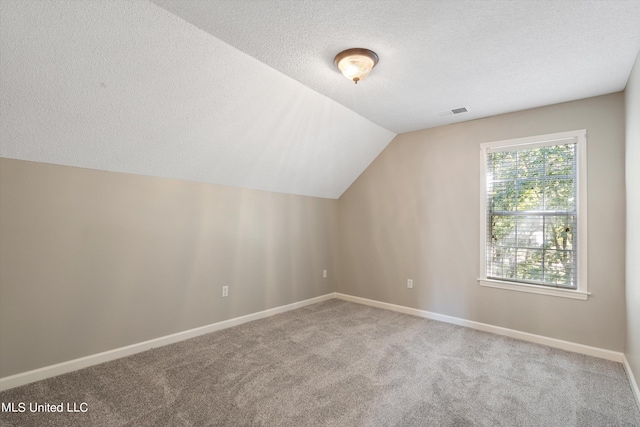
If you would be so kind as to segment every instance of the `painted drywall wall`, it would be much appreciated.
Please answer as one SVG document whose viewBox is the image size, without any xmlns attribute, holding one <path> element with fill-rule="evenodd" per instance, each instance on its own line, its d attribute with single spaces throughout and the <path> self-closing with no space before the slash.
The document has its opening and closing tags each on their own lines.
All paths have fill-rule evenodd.
<svg viewBox="0 0 640 427">
<path fill-rule="evenodd" d="M 0 159 L 0 377 L 6 376 L 81 357 L 325 294 L 334 290 L 337 217 L 337 200 L 299 196 L 15 160 Z M 220 288 L 229 285 L 229 297 L 222 298 Z M 329 278 L 322 279 L 322 269 L 329 269 Z"/>
<path fill-rule="evenodd" d="M 639 53 L 625 91 L 626 133 L 626 227 L 627 231 L 626 240 L 626 300 L 627 314 L 625 355 L 637 381 L 640 380 L 640 244 L 640 53 Z"/>
<path fill-rule="evenodd" d="M 608 95 L 399 135 L 340 198 L 338 203 L 339 267 L 338 292 L 406 306 L 611 350 L 623 351 L 625 338 L 625 281 L 624 98 L 622 93 Z M 479 197 L 480 143 L 578 129 L 588 131 L 588 204 L 589 234 L 588 273 L 590 298 L 586 301 L 482 287 L 477 282 L 479 271 Z M 414 289 L 407 289 L 407 278 L 414 279 Z"/>
</svg>

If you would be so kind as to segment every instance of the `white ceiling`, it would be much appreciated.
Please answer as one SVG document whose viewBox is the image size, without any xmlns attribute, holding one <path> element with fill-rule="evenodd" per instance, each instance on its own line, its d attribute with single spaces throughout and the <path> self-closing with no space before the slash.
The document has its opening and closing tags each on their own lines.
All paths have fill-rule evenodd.
<svg viewBox="0 0 640 427">
<path fill-rule="evenodd" d="M 396 135 L 147 1 L 65 1 L 25 0 L 0 2 L 0 156 L 10 158 L 219 184 L 262 190 L 337 199 Z"/>
<path fill-rule="evenodd" d="M 163 7 L 217 37 L 391 131 L 401 133 L 467 120 L 620 91 L 624 89 L 640 45 L 640 0 L 549 0 L 336 0 L 216 1 L 186 0 L 151 0 Z M 377 52 L 381 60 L 368 79 L 357 86 L 345 79 L 341 81 L 332 60 L 339 51 L 352 47 L 365 47 Z M 443 118 L 434 113 L 466 106 L 470 112 L 459 116 Z"/>
<path fill-rule="evenodd" d="M 0 156 L 14 158 L 337 199 L 391 140 L 394 134 L 623 90 L 640 46 L 640 0 L 553 0 L 318 1 L 314 0 L 158 0 L 148 1 L 5 0 L 0 3 Z M 354 86 L 333 67 L 333 56 L 343 49 L 361 46 L 376 51 L 381 60 L 368 79 Z M 435 113 L 465 106 L 470 112 L 442 118 Z"/>
</svg>

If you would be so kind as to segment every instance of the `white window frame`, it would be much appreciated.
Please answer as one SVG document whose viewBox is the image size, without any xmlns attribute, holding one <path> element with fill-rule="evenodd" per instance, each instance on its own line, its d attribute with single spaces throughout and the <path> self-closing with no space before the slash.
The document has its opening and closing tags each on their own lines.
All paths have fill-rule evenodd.
<svg viewBox="0 0 640 427">
<path fill-rule="evenodd" d="M 588 282 L 587 277 L 588 242 L 587 223 L 587 134 L 586 129 L 577 130 L 536 136 L 484 143 L 480 144 L 480 172 L 480 274 L 478 281 L 481 286 L 582 300 L 586 300 L 590 294 L 587 289 Z M 576 152 L 577 160 L 576 164 L 577 194 L 578 198 L 576 207 L 578 235 L 577 254 L 577 289 L 566 289 L 502 280 L 488 279 L 486 272 L 487 192 L 486 182 L 487 164 L 487 155 L 490 149 L 511 147 L 526 148 L 532 148 L 550 145 L 571 138 L 576 138 Z"/>
</svg>

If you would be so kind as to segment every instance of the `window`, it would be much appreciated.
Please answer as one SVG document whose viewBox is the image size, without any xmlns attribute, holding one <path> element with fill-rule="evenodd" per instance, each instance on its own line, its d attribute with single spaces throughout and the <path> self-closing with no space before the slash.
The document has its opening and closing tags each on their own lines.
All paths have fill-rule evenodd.
<svg viewBox="0 0 640 427">
<path fill-rule="evenodd" d="M 587 254 L 586 199 L 586 129 L 547 135 L 481 144 L 481 235 L 480 284 L 484 286 L 581 299 L 588 298 L 586 259 Z"/>
</svg>

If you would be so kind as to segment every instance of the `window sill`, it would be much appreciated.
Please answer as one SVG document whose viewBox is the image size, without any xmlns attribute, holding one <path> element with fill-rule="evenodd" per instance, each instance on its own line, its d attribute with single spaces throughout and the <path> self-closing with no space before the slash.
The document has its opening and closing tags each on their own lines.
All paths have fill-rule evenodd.
<svg viewBox="0 0 640 427">
<path fill-rule="evenodd" d="M 581 300 L 587 300 L 590 294 L 589 292 L 584 292 L 584 291 L 553 288 L 542 286 L 529 284 L 525 284 L 489 279 L 478 279 L 481 286 L 531 293 Z"/>
</svg>

